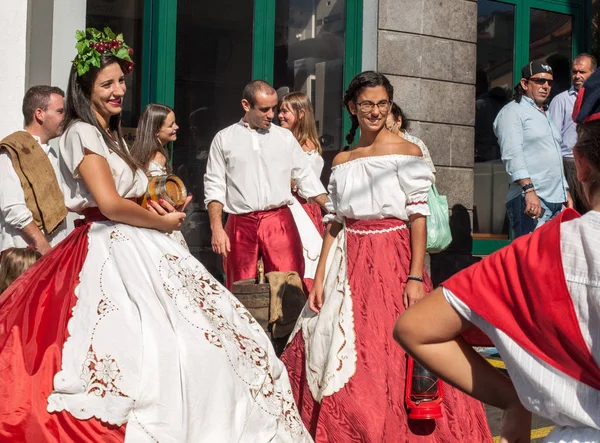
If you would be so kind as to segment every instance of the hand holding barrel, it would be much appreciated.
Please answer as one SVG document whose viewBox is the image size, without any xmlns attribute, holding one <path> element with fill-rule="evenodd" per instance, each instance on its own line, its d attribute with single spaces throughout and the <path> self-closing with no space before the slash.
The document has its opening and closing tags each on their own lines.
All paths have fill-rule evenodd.
<svg viewBox="0 0 600 443">
<path fill-rule="evenodd" d="M 147 205 L 148 210 L 162 216 L 164 221 L 164 228 L 160 229 L 165 232 L 171 232 L 175 230 L 179 230 L 187 215 L 183 212 L 177 211 L 174 207 L 164 200 L 160 199 L 158 203 L 152 200 L 149 201 Z M 184 207 L 187 203 L 183 205 Z"/>
</svg>

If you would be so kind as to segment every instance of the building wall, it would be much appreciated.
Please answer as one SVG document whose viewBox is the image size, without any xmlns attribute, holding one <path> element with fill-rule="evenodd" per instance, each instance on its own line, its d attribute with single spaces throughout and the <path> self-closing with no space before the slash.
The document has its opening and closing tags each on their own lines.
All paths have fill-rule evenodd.
<svg viewBox="0 0 600 443">
<path fill-rule="evenodd" d="M 50 84 L 66 90 L 71 61 L 75 56 L 75 30 L 84 29 L 86 2 L 81 0 L 0 0 L 0 27 L 2 34 L 0 41 L 0 70 L 2 77 L 0 84 L 0 94 L 3 98 L 3 110 L 0 122 L 0 138 L 23 127 L 23 119 L 21 111 L 23 95 L 29 87 L 39 84 Z"/>
<path fill-rule="evenodd" d="M 473 206 L 473 186 L 476 52 L 477 26 L 477 0 L 379 0 L 377 54 L 378 70 L 388 76 L 395 89 L 395 100 L 405 111 L 412 123 L 411 133 L 421 138 L 428 147 L 437 169 L 436 184 L 439 192 L 447 196 L 449 205 L 452 211 L 453 243 L 447 254 L 432 256 L 431 265 L 434 280 L 439 281 L 448 273 L 472 261 L 471 254 L 470 216 Z"/>
</svg>

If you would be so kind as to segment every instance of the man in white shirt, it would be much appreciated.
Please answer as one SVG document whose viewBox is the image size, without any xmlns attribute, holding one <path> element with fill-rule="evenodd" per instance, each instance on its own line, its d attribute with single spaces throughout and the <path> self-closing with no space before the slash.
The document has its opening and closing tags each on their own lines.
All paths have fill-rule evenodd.
<svg viewBox="0 0 600 443">
<path fill-rule="evenodd" d="M 210 149 L 206 173 L 204 177 L 205 199 L 211 223 L 213 251 L 225 257 L 226 285 L 230 289 L 235 281 L 256 277 L 258 257 L 262 257 L 266 272 L 277 271 L 296 271 L 302 277 L 304 273 L 304 262 L 300 237 L 288 205 L 292 204 L 291 179 L 295 181 L 301 193 L 324 207 L 327 200 L 326 191 L 313 170 L 300 145 L 289 130 L 271 124 L 277 104 L 277 92 L 266 82 L 255 80 L 245 87 L 241 104 L 246 114 L 240 121 L 220 131 L 214 138 Z M 225 229 L 222 223 L 222 210 L 229 214 Z"/>
<path fill-rule="evenodd" d="M 64 116 L 64 93 L 60 88 L 48 86 L 34 86 L 27 91 L 24 97 L 22 109 L 25 121 L 25 131 L 19 131 L 8 136 L 0 142 L 0 252 L 14 248 L 33 247 L 43 254 L 66 236 L 66 224 L 64 219 L 67 213 L 64 203 L 63 195 L 58 184 L 58 155 L 48 144 L 49 140 L 61 135 Z"/>
<path fill-rule="evenodd" d="M 580 182 L 577 179 L 577 174 L 573 154 L 573 147 L 577 141 L 576 123 L 572 120 L 573 109 L 579 92 L 585 82 L 596 69 L 597 62 L 594 56 L 586 53 L 581 53 L 574 59 L 572 69 L 572 84 L 571 88 L 559 94 L 551 101 L 548 112 L 550 117 L 556 126 L 560 131 L 562 137 L 561 150 L 564 168 L 570 192 L 574 202 L 575 209 L 582 214 L 586 212 L 588 204 L 582 190 Z"/>
</svg>

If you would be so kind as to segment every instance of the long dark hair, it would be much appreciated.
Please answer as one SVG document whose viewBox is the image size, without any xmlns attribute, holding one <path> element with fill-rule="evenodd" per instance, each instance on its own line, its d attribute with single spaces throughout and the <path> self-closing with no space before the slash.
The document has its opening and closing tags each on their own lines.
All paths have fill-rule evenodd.
<svg viewBox="0 0 600 443">
<path fill-rule="evenodd" d="M 372 71 L 364 71 L 353 78 L 348 88 L 345 92 L 343 103 L 351 118 L 352 125 L 350 130 L 346 137 L 347 146 L 343 150 L 347 150 L 353 142 L 359 125 L 358 118 L 350 112 L 350 108 L 349 103 L 352 102 L 356 103 L 356 100 L 364 88 L 382 86 L 385 88 L 388 94 L 388 99 L 391 103 L 393 100 L 393 87 L 385 75 Z"/>
<path fill-rule="evenodd" d="M 121 127 L 121 114 L 111 116 L 109 120 L 109 128 L 110 136 L 100 125 L 92 108 L 91 99 L 91 93 L 96 79 L 100 71 L 111 64 L 117 63 L 125 73 L 129 63 L 116 57 L 109 53 L 104 53 L 101 57 L 100 68 L 91 66 L 89 71 L 82 76 L 78 75 L 77 69 L 74 64 L 71 68 L 69 80 L 65 107 L 66 111 L 64 126 L 66 132 L 72 124 L 78 121 L 82 121 L 96 127 L 100 132 L 106 145 L 114 152 L 121 157 L 132 170 L 136 170 L 140 167 L 129 153 L 123 138 Z"/>
<path fill-rule="evenodd" d="M 166 105 L 150 103 L 146 106 L 141 114 L 138 124 L 136 139 L 131 148 L 130 152 L 135 161 L 142 166 L 145 171 L 147 170 L 150 162 L 158 151 L 168 159 L 169 155 L 158 139 L 157 134 L 168 116 L 172 112 L 174 113 L 173 109 Z M 170 172 L 170 166 L 167 162 L 167 171 Z"/>
<path fill-rule="evenodd" d="M 513 98 L 516 103 L 520 103 L 523 96 L 524 94 L 525 96 L 525 92 L 520 82 L 514 88 Z"/>
<path fill-rule="evenodd" d="M 391 112 L 394 118 L 394 121 L 397 122 L 398 118 L 401 118 L 401 123 L 400 130 L 403 131 L 408 130 L 410 127 L 410 122 L 406 115 L 402 109 L 397 103 L 393 102 L 391 108 Z"/>
</svg>

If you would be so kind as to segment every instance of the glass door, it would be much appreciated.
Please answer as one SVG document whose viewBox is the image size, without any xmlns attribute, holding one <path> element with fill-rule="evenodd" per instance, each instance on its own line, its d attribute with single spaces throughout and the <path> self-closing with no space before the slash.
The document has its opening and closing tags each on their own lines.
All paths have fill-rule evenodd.
<svg viewBox="0 0 600 443">
<path fill-rule="evenodd" d="M 586 11 L 591 10 L 587 0 L 478 0 L 477 55 L 474 183 L 473 255 L 486 255 L 509 243 L 509 234 L 504 205 L 508 184 L 506 173 L 500 158 L 500 152 L 492 126 L 496 115 L 511 98 L 515 85 L 520 79 L 522 66 L 532 60 L 544 61 L 552 66 L 556 81 L 551 94 L 551 98 L 570 87 L 570 68 L 573 58 L 589 46 L 589 32 L 585 31 Z"/>
</svg>

